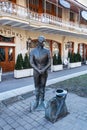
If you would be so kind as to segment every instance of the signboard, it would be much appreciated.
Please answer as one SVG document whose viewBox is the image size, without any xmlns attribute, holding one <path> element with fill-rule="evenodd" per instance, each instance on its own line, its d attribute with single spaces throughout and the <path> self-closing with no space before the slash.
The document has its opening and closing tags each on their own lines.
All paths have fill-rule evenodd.
<svg viewBox="0 0 87 130">
<path fill-rule="evenodd" d="M 81 15 L 83 19 L 84 18 L 86 21 L 87 19 L 87 11 L 83 11 L 85 10 L 81 11 Z"/>
<path fill-rule="evenodd" d="M 69 9 L 70 7 L 70 3 L 64 0 L 59 0 L 60 5 L 62 5 L 64 7 Z"/>
<path fill-rule="evenodd" d="M 5 42 L 14 43 L 14 37 L 5 37 L 0 35 L 0 42 Z"/>
</svg>

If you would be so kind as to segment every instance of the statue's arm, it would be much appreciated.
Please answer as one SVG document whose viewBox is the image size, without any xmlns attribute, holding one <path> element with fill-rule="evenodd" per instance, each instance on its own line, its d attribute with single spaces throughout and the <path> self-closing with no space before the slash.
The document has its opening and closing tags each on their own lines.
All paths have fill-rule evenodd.
<svg viewBox="0 0 87 130">
<path fill-rule="evenodd" d="M 35 64 L 34 61 L 34 56 L 32 52 L 30 54 L 30 64 L 33 68 L 34 69 L 38 72 L 39 72 L 39 70 Z"/>
<path fill-rule="evenodd" d="M 48 53 L 48 61 L 46 65 L 43 69 L 42 71 L 45 72 L 51 65 L 51 55 L 49 50 Z"/>
</svg>

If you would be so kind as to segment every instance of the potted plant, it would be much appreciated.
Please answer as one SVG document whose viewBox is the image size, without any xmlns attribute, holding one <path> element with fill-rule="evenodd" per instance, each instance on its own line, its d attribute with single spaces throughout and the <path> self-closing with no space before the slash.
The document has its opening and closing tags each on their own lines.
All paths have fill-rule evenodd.
<svg viewBox="0 0 87 130">
<path fill-rule="evenodd" d="M 22 54 L 18 54 L 16 62 L 15 67 L 16 70 L 20 70 L 23 69 L 23 59 Z"/>
<path fill-rule="evenodd" d="M 29 58 L 27 54 L 26 53 L 23 60 L 22 54 L 18 54 L 15 66 L 14 75 L 15 78 L 20 78 L 29 76 L 33 75 L 33 70 L 30 65 L 29 60 Z"/>
<path fill-rule="evenodd" d="M 68 54 L 69 62 L 69 68 L 72 68 L 81 66 L 81 57 L 79 53 L 78 52 L 76 53 L 70 53 Z"/>
<path fill-rule="evenodd" d="M 53 69 L 52 67 L 53 71 L 58 71 L 63 69 L 62 60 L 61 59 L 61 55 L 59 53 L 57 57 L 56 54 L 54 54 L 53 59 Z"/>
<path fill-rule="evenodd" d="M 33 74 L 33 69 L 30 64 L 28 55 L 26 53 L 25 55 L 23 64 L 23 68 L 26 69 L 27 69 L 27 75 L 29 75 L 28 73 L 29 71 L 31 77 Z"/>
</svg>

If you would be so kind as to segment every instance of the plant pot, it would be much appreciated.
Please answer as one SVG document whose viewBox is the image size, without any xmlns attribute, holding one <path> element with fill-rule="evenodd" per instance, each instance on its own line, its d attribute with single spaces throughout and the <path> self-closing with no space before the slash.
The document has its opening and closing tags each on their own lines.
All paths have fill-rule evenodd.
<svg viewBox="0 0 87 130">
<path fill-rule="evenodd" d="M 30 71 L 30 75 L 33 76 L 33 68 L 31 68 Z"/>
<path fill-rule="evenodd" d="M 21 78 L 31 76 L 33 75 L 33 69 L 24 69 L 20 70 L 14 70 L 14 77 L 17 78 Z"/>
<path fill-rule="evenodd" d="M 76 62 L 74 63 L 69 63 L 69 68 L 81 67 L 79 66 L 81 66 L 81 62 Z"/>
<path fill-rule="evenodd" d="M 56 71 L 63 70 L 63 65 L 53 65 L 52 67 L 52 71 Z"/>
</svg>

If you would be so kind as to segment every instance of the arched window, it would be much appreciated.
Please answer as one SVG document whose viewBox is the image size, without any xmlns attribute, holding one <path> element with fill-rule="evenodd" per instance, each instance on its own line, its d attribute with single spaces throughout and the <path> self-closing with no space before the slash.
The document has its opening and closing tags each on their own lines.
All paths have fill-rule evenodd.
<svg viewBox="0 0 87 130">
<path fill-rule="evenodd" d="M 53 55 L 56 54 L 56 56 L 58 56 L 59 50 L 59 48 L 58 43 L 54 42 L 53 43 L 52 45 Z"/>
<path fill-rule="evenodd" d="M 46 41 L 44 44 L 45 47 L 49 49 L 50 49 L 50 45 L 49 41 Z"/>
<path fill-rule="evenodd" d="M 78 52 L 80 53 L 82 60 L 83 63 L 87 58 L 87 45 L 85 43 L 81 43 L 79 44 L 78 45 Z"/>
</svg>

